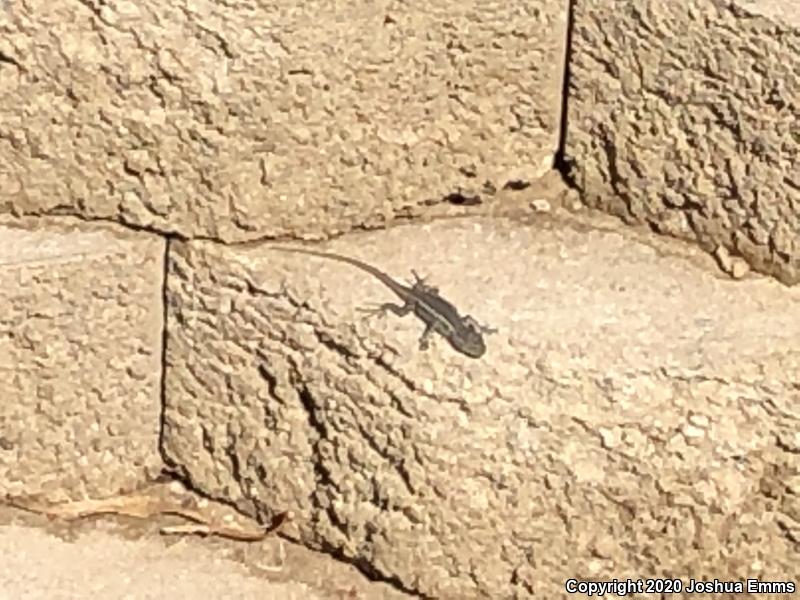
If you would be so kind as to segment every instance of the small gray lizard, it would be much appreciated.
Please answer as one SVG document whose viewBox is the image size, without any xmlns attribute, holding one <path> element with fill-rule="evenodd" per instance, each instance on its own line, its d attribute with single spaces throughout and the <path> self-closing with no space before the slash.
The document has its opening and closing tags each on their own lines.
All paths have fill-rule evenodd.
<svg viewBox="0 0 800 600">
<path fill-rule="evenodd" d="M 283 252 L 304 254 L 349 264 L 373 276 L 398 296 L 405 304 L 384 303 L 376 309 L 365 312 L 380 313 L 390 312 L 402 317 L 412 312 L 426 325 L 419 342 L 421 351 L 428 348 L 431 335 L 435 332 L 443 336 L 455 350 L 471 358 L 481 358 L 487 349 L 482 334 L 496 333 L 495 329 L 480 324 L 469 315 L 461 316 L 455 306 L 440 296 L 437 288 L 430 286 L 412 270 L 415 280 L 410 287 L 400 283 L 384 272 L 362 261 L 339 254 L 294 247 L 285 247 L 271 245 L 271 249 Z"/>
</svg>

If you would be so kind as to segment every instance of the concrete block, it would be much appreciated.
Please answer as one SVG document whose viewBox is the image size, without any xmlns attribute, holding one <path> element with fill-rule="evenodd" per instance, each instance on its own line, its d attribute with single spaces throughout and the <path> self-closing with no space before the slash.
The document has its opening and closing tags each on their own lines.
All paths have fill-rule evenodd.
<svg viewBox="0 0 800 600">
<path fill-rule="evenodd" d="M 589 204 L 666 234 L 697 241 L 708 251 L 740 257 L 756 270 L 773 275 L 788 285 L 800 282 L 800 9 L 796 0 L 745 1 L 693 0 L 682 2 L 607 0 L 577 0 L 574 4 L 566 146 L 568 157 L 576 165 L 572 174 Z M 721 262 L 721 266 L 735 276 L 736 269 Z"/>
<path fill-rule="evenodd" d="M 499 329 L 482 360 L 467 359 L 438 338 L 426 352 L 416 346 L 424 326 L 414 317 L 365 320 L 357 308 L 394 299 L 389 291 L 356 268 L 322 259 L 283 254 L 266 246 L 230 247 L 202 241 L 175 244 L 169 260 L 169 333 L 163 447 L 165 454 L 199 490 L 268 521 L 277 511 L 292 510 L 297 518 L 282 531 L 312 547 L 343 556 L 402 589 L 440 598 L 562 597 L 566 581 L 666 575 L 728 579 L 784 580 L 796 571 L 799 502 L 794 483 L 799 473 L 800 294 L 764 277 L 735 282 L 720 276 L 709 256 L 675 241 L 639 236 L 607 216 L 600 222 L 554 214 L 537 226 L 487 219 L 398 227 L 381 233 L 340 238 L 324 247 L 365 260 L 402 279 L 414 267 L 463 311 Z"/>
<path fill-rule="evenodd" d="M 370 1 L 232 4 L 199 1 L 181 8 L 156 0 L 92 6 L 35 0 L 9 3 L 0 14 L 2 68 L 0 72 L 0 187 L 5 193 L 0 210 L 31 214 L 54 213 L 98 217 L 185 235 L 237 240 L 274 235 L 320 236 L 422 215 L 455 194 L 488 196 L 511 181 L 535 179 L 551 166 L 559 130 L 566 22 L 565 1 L 523 2 L 446 1 L 379 4 Z"/>
<path fill-rule="evenodd" d="M 0 224 L 0 495 L 19 497 L 34 496 L 56 502 L 72 498 L 104 496 L 133 489 L 160 469 L 159 449 L 163 270 L 165 241 L 155 236 L 127 231 L 120 227 L 83 224 L 69 227 L 43 218 Z"/>
</svg>

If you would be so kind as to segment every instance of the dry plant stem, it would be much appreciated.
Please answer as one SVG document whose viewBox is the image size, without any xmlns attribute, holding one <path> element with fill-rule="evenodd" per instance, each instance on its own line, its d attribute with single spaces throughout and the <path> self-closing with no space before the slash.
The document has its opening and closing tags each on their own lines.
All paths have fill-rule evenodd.
<svg viewBox="0 0 800 600">
<path fill-rule="evenodd" d="M 213 535 L 241 541 L 259 541 L 275 531 L 291 517 L 288 512 L 279 513 L 267 528 L 254 523 L 250 525 L 222 524 L 211 515 L 185 505 L 183 501 L 138 494 L 98 500 L 85 500 L 55 505 L 35 505 L 9 501 L 10 505 L 27 511 L 46 515 L 51 518 L 60 518 L 72 520 L 103 514 L 115 514 L 144 519 L 166 514 L 180 516 L 195 523 L 191 525 L 164 527 L 160 530 L 162 534 L 180 534 Z"/>
</svg>

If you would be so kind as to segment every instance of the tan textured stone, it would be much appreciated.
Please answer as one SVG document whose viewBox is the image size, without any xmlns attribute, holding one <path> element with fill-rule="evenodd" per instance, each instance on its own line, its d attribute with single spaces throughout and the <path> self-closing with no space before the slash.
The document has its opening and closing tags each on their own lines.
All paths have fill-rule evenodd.
<svg viewBox="0 0 800 600">
<path fill-rule="evenodd" d="M 0 209 L 20 213 L 76 213 L 186 234 L 231 240 L 273 235 L 321 236 L 419 215 L 454 194 L 479 195 L 513 180 L 532 180 L 550 167 L 557 142 L 566 19 L 564 0 L 535 3 L 462 1 L 385 3 L 312 1 L 299 3 L 272 2 L 220 4 L 204 1 L 179 6 L 155 0 L 130 3 L 72 3 L 32 0 L 0 11 L 0 186 L 4 193 Z"/>
<path fill-rule="evenodd" d="M 54 501 L 87 496 L 100 497 L 136 487 L 160 466 L 159 445 L 163 266 L 165 241 L 153 235 L 133 233 L 117 226 L 81 225 L 69 228 L 43 218 L 0 225 L 0 468 L 0 496 L 37 496 Z"/>
<path fill-rule="evenodd" d="M 751 1 L 693 0 L 678 2 L 611 0 L 575 0 L 566 149 L 576 166 L 573 176 L 590 204 L 667 234 L 697 240 L 708 252 L 723 244 L 734 256 L 740 255 L 756 270 L 774 275 L 787 284 L 800 283 L 800 8 L 796 0 Z"/>
<path fill-rule="evenodd" d="M 176 243 L 170 258 L 168 359 L 164 451 L 200 490 L 268 520 L 275 511 L 292 510 L 297 518 L 283 531 L 314 547 L 339 553 L 407 589 L 442 598 L 562 597 L 566 578 L 601 579 L 655 575 L 784 578 L 796 572 L 797 545 L 791 534 L 800 506 L 785 484 L 799 473 L 800 294 L 764 277 L 736 282 L 718 275 L 711 257 L 673 242 L 639 237 L 607 218 L 601 223 L 557 214 L 534 229 L 504 220 L 451 221 L 341 239 L 326 247 L 367 260 L 401 278 L 414 266 L 463 310 L 499 329 L 482 361 L 464 358 L 438 338 L 427 353 L 416 348 L 423 325 L 414 317 L 364 321 L 356 307 L 392 299 L 391 293 L 356 269 L 333 262 L 275 252 L 264 247 L 232 248 L 205 242 Z"/>
</svg>

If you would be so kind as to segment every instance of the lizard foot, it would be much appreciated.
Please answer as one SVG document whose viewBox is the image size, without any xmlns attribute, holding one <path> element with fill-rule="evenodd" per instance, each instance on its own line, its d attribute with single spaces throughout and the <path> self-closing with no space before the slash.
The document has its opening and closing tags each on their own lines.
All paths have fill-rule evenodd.
<svg viewBox="0 0 800 600">
<path fill-rule="evenodd" d="M 484 325 L 480 323 L 471 316 L 467 315 L 463 319 L 465 323 L 484 334 L 494 334 L 499 331 L 495 328 Z"/>
</svg>

